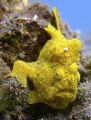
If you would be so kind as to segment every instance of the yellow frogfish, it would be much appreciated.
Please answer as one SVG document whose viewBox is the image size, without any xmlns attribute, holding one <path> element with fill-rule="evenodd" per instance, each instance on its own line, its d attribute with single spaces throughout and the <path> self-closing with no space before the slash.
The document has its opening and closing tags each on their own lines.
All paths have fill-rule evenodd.
<svg viewBox="0 0 91 120">
<path fill-rule="evenodd" d="M 20 81 L 23 87 L 27 87 L 27 78 L 34 83 L 34 90 L 31 90 L 29 94 L 29 99 L 28 97 L 29 104 L 40 103 L 44 103 L 50 106 L 55 109 L 63 109 L 67 107 L 67 105 L 75 100 L 76 96 L 78 82 L 80 81 L 80 75 L 78 71 L 78 67 L 77 62 L 80 61 L 80 56 L 79 52 L 81 48 L 81 43 L 78 39 L 74 38 L 70 40 L 67 40 L 61 33 L 61 31 L 59 25 L 59 18 L 58 13 L 56 7 L 53 7 L 53 9 L 56 21 L 57 27 L 57 29 L 50 24 L 48 24 L 48 27 L 44 28 L 48 33 L 51 37 L 51 39 L 47 41 L 40 53 L 38 58 L 37 61 L 28 63 L 19 60 L 14 63 L 13 69 L 9 76 L 17 77 L 17 80 Z"/>
</svg>

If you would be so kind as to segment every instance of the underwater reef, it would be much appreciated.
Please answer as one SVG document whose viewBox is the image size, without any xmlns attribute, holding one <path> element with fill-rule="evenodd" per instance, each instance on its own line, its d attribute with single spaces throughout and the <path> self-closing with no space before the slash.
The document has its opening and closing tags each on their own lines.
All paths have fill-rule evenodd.
<svg viewBox="0 0 91 120">
<path fill-rule="evenodd" d="M 28 0 L 15 0 L 11 1 L 1 0 L 0 3 L 0 57 L 0 120 L 90 120 L 91 118 L 91 55 L 86 55 L 85 50 L 84 52 L 83 47 L 80 52 L 80 60 L 77 64 L 78 66 L 78 70 L 80 74 L 80 82 L 78 83 L 76 99 L 65 108 L 56 110 L 55 107 L 53 108 L 48 105 L 41 103 L 29 104 L 28 97 L 29 96 L 31 90 L 32 92 L 35 88 L 34 83 L 27 78 L 27 85 L 26 87 L 22 86 L 21 81 L 18 80 L 18 78 L 13 76 L 5 77 L 6 76 L 11 73 L 14 63 L 18 60 L 26 62 L 35 62 L 38 58 L 40 54 L 46 43 L 51 39 L 51 35 L 49 34 L 48 33 L 46 29 L 43 29 L 48 27 L 49 23 L 54 27 L 57 28 L 56 20 L 53 11 L 50 11 L 50 10 L 47 4 L 43 4 L 39 2 L 32 2 L 31 5 L 30 5 Z M 71 39 L 78 39 L 79 37 L 75 31 L 71 31 L 68 25 L 68 23 L 63 21 L 61 16 L 59 20 L 60 30 L 62 34 L 68 41 Z M 41 72 L 46 70 L 40 68 Z M 42 87 L 42 89 L 46 89 L 43 86 Z M 39 69 L 35 72 L 38 73 Z M 42 58 L 42 55 L 39 57 Z M 25 71 L 27 70 L 23 68 Z M 46 53 L 44 54 L 47 54 L 47 50 Z M 49 60 L 51 59 L 46 58 Z M 64 49 L 67 50 L 67 48 Z M 65 59 L 62 60 L 65 61 Z M 53 70 L 56 71 L 56 69 Z M 54 53 L 56 52 L 55 50 Z M 38 75 L 37 78 L 38 80 Z"/>
</svg>

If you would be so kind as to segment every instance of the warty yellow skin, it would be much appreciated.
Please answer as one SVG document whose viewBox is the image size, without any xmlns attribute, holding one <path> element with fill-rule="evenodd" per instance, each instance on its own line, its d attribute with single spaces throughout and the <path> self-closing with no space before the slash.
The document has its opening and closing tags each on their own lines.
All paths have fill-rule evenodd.
<svg viewBox="0 0 91 120">
<path fill-rule="evenodd" d="M 35 89 L 29 92 L 29 102 L 30 104 L 37 103 L 44 103 L 56 109 L 62 109 L 66 107 L 67 105 L 75 100 L 76 96 L 78 82 L 80 81 L 80 75 L 78 71 L 78 69 L 77 62 L 80 60 L 79 55 L 80 57 L 79 52 L 81 48 L 81 43 L 78 39 L 74 38 L 70 40 L 68 40 L 62 35 L 60 30 L 59 27 L 59 20 L 57 11 L 55 7 L 53 7 L 55 18 L 56 16 L 57 28 L 58 29 L 54 28 L 50 23 L 48 26 L 49 27 L 43 28 L 51 35 L 51 39 L 46 42 L 48 43 L 46 43 L 41 51 L 37 61 L 36 62 L 26 63 L 22 61 L 19 60 L 14 63 L 14 66 L 12 72 L 9 74 L 12 76 L 16 76 L 18 80 L 22 82 L 22 86 L 26 87 L 27 85 L 27 78 L 28 76 L 29 80 L 33 82 L 34 86 Z"/>
</svg>

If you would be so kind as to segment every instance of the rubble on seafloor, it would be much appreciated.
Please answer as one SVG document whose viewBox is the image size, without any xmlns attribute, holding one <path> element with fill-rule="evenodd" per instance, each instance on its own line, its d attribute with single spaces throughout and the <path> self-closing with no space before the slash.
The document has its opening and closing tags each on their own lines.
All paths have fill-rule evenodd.
<svg viewBox="0 0 91 120">
<path fill-rule="evenodd" d="M 6 79 L 4 78 L 11 70 L 15 61 L 18 60 L 22 60 L 26 62 L 31 62 L 37 60 L 39 54 L 44 45 L 50 38 L 50 37 L 47 33 L 43 28 L 47 26 L 49 22 L 50 23 L 54 26 L 56 27 L 54 13 L 49 9 L 48 5 L 40 3 L 41 2 L 32 2 L 30 6 L 27 0 L 27 5 L 23 6 L 22 6 L 21 1 L 22 0 L 14 2 L 11 1 L 11 9 L 9 6 L 10 1 L 4 1 L 4 2 L 1 0 L 0 3 L 1 8 L 0 9 L 0 62 L 0 120 L 90 120 L 91 118 L 91 56 L 86 56 L 86 55 L 82 49 L 81 52 L 81 61 L 77 64 L 79 64 L 79 71 L 81 75 L 81 79 L 79 83 L 77 93 L 77 99 L 66 108 L 62 110 L 55 110 L 46 105 L 45 105 L 41 103 L 30 105 L 29 105 L 27 100 L 28 94 L 30 89 L 33 89 L 33 84 L 28 81 L 28 87 L 24 88 L 21 85 L 21 83 L 17 82 L 17 78 L 11 78 L 13 77 Z M 68 23 L 63 21 L 61 17 L 60 18 L 60 26 L 62 33 L 67 39 L 78 38 L 78 36 L 76 32 L 70 30 Z M 17 4 L 21 6 L 17 8 Z"/>
</svg>

